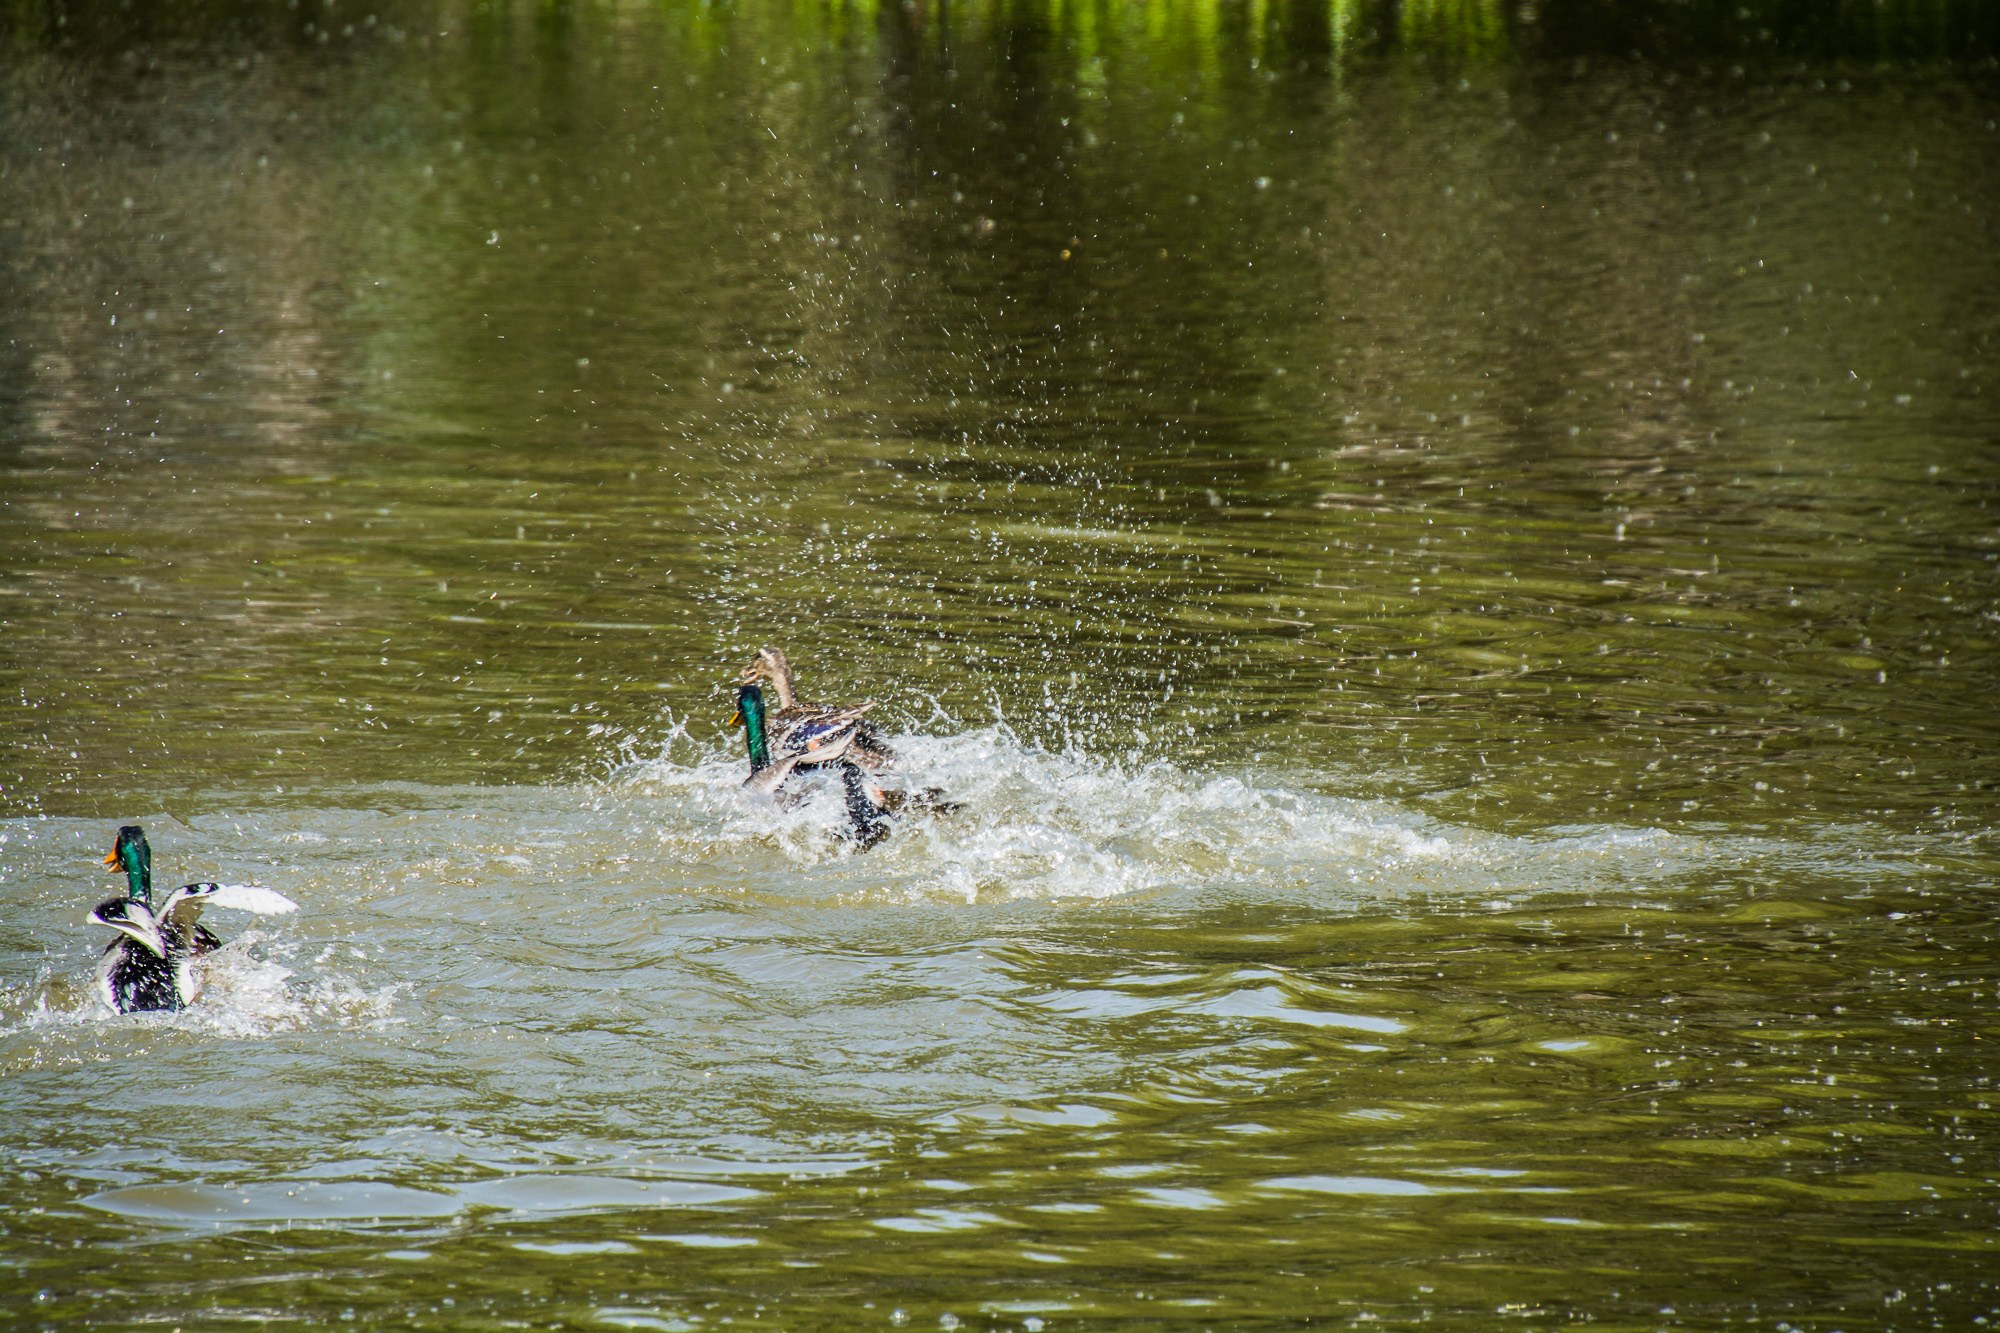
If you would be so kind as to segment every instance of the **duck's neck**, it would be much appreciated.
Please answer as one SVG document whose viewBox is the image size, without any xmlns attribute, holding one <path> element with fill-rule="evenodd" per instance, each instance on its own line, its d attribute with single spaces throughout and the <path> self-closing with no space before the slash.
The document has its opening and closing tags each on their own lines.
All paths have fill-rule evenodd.
<svg viewBox="0 0 2000 1333">
<path fill-rule="evenodd" d="M 849 836 L 862 851 L 870 848 L 887 836 L 888 831 L 882 810 L 868 790 L 868 784 L 859 767 L 850 762 L 842 762 L 841 769 L 845 805 L 851 824 Z"/>
<path fill-rule="evenodd" d="M 774 647 L 763 650 L 763 656 L 769 671 L 769 676 L 781 710 L 789 710 L 796 706 L 795 684 L 792 671 L 783 653 Z"/>
<path fill-rule="evenodd" d="M 766 727 L 765 705 L 761 689 L 755 683 L 739 688 L 739 707 L 744 723 L 746 742 L 753 775 L 769 767 L 770 761 Z"/>
<path fill-rule="evenodd" d="M 150 902 L 150 889 L 151 859 L 150 846 L 142 836 L 121 844 L 121 858 L 128 880 L 128 898 L 135 901 Z"/>
</svg>

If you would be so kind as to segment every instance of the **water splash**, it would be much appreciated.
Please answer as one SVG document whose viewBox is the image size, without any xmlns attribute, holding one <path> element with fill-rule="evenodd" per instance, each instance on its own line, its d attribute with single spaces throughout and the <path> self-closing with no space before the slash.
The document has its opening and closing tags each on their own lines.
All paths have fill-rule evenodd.
<svg viewBox="0 0 2000 1333">
<path fill-rule="evenodd" d="M 27 1034 L 69 1034 L 87 1043 L 74 1051 L 76 1059 L 92 1059 L 90 1042 L 124 1037 L 142 1040 L 177 1033 L 219 1038 L 255 1039 L 312 1026 L 382 1026 L 395 1022 L 395 999 L 400 986 L 334 968 L 300 978 L 286 960 L 296 961 L 297 943 L 279 934 L 251 928 L 200 960 L 202 982 L 193 1003 L 179 1012 L 119 1014 L 104 1006 L 86 972 L 54 965 L 44 965 L 30 983 L 0 993 L 0 1040 Z"/>
<path fill-rule="evenodd" d="M 1074 745 L 1054 751 L 1024 742 L 1004 722 L 948 734 L 894 735 L 901 784 L 939 789 L 960 811 L 904 818 L 887 844 L 859 858 L 841 836 L 844 818 L 834 784 L 823 779 L 800 784 L 797 802 L 778 805 L 741 793 L 742 760 L 722 745 L 704 746 L 678 726 L 648 759 L 630 747 L 596 787 L 604 809 L 655 818 L 663 844 L 679 853 L 793 881 L 786 888 L 811 898 L 826 890 L 855 901 L 998 902 L 1025 899 L 1099 899 L 1138 893 L 1198 893 L 1227 885 L 1233 898 L 1301 899 L 1319 906 L 1350 908 L 1421 896 L 1516 899 L 1548 892 L 1632 887 L 1678 875 L 1717 856 L 1745 856 L 1754 840 L 1697 838 L 1653 829 L 1590 825 L 1513 837 L 1443 822 L 1393 802 L 1342 797 L 1324 774 L 1205 772 L 1142 756 L 1102 757 Z"/>
</svg>

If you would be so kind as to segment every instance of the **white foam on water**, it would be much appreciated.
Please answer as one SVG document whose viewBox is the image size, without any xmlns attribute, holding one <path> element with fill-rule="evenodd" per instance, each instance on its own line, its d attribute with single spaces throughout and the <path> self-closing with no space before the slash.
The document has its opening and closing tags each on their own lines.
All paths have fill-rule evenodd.
<svg viewBox="0 0 2000 1333">
<path fill-rule="evenodd" d="M 700 745 L 677 728 L 654 757 L 621 762 L 602 783 L 609 800 L 625 814 L 654 813 L 669 845 L 751 865 L 774 851 L 799 876 L 798 889 L 880 901 L 1003 901 L 1017 899 L 1104 899 L 1141 892 L 1232 886 L 1251 897 L 1307 895 L 1325 901 L 1440 894 L 1514 899 L 1553 889 L 1574 891 L 1607 877 L 1632 882 L 1719 854 L 1714 841 L 1648 829 L 1591 827 L 1520 836 L 1452 826 L 1395 803 L 1333 795 L 1321 774 L 1200 773 L 1166 760 L 1106 759 L 1075 749 L 1055 752 L 1022 743 L 1004 723 L 946 735 L 906 734 L 889 738 L 900 756 L 887 784 L 939 789 L 960 811 L 902 817 L 887 842 L 860 856 L 843 836 L 847 820 L 836 784 L 824 777 L 795 784 L 796 797 L 779 803 L 743 794 L 744 760 L 730 749 Z"/>
<path fill-rule="evenodd" d="M 120 1014 L 104 1005 L 88 975 L 44 967 L 32 984 L 0 1005 L 0 1013 L 12 1013 L 14 1022 L 0 1023 L 0 1037 L 36 1030 L 60 1029 L 143 1032 L 194 1032 L 222 1038 L 256 1038 L 316 1025 L 381 1026 L 396 1022 L 394 1003 L 399 983 L 371 986 L 361 978 L 339 971 L 324 971 L 304 980 L 274 955 L 288 958 L 293 945 L 278 933 L 250 929 L 199 961 L 200 985 L 192 1002 L 181 1011 Z"/>
<path fill-rule="evenodd" d="M 302 906 L 299 913 L 259 919 L 206 961 L 205 990 L 183 1014 L 117 1016 L 97 1001 L 89 973 L 107 937 L 78 924 L 101 891 L 102 820 L 11 821 L 7 878 L 34 886 L 20 902 L 19 928 L 48 943 L 0 988 L 0 1037 L 40 1033 L 0 1056 L 11 1068 L 81 1063 L 176 1032 L 230 1042 L 312 1028 L 387 1028 L 440 1005 L 477 1014 L 479 993 L 606 948 L 644 959 L 653 928 L 634 906 L 666 894 L 835 907 L 1144 900 L 1187 907 L 1279 903 L 1335 912 L 1398 910 L 1398 903 L 1476 912 L 1525 910 L 1556 897 L 1634 906 L 1660 902 L 1693 886 L 1750 881 L 1762 871 L 1822 867 L 1846 877 L 1894 872 L 1912 852 L 1857 833 L 1798 842 L 1596 824 L 1511 834 L 1446 823 L 1401 803 L 1341 796 L 1337 777 L 1301 770 L 1198 771 L 1166 759 L 1138 760 L 1026 744 L 1005 723 L 955 730 L 940 716 L 934 732 L 892 736 L 900 758 L 889 785 L 939 789 L 960 811 L 907 815 L 880 846 L 861 853 L 842 835 L 847 819 L 837 784 L 824 777 L 801 783 L 800 799 L 781 803 L 742 792 L 746 763 L 730 737 L 698 742 L 676 725 L 642 758 L 628 749 L 600 780 L 514 787 L 378 787 L 309 809 L 230 805 L 185 827 L 190 853 L 238 878 L 260 875 Z"/>
</svg>

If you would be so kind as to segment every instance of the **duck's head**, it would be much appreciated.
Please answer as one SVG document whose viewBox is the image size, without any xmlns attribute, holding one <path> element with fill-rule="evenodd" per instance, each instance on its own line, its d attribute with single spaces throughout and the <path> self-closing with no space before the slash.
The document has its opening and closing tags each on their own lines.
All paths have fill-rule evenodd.
<svg viewBox="0 0 2000 1333">
<path fill-rule="evenodd" d="M 111 927 L 137 941 L 158 956 L 164 958 L 167 952 L 166 942 L 154 914 L 145 902 L 130 898 L 112 898 L 99 905 L 88 917 L 90 922 Z"/>
<path fill-rule="evenodd" d="M 790 671 L 788 662 L 781 650 L 767 646 L 759 649 L 757 653 L 743 669 L 740 676 L 741 683 L 748 684 L 760 681 L 776 682 L 789 679 Z"/>
<path fill-rule="evenodd" d="M 103 864 L 114 871 L 122 870 L 128 878 L 128 899 L 140 902 L 150 901 L 151 850 L 141 826 L 122 826 L 118 831 L 113 849 L 103 860 Z"/>
<path fill-rule="evenodd" d="M 744 684 L 737 692 L 738 708 L 729 725 L 745 727 L 747 748 L 753 773 L 769 766 L 770 760 L 766 730 L 765 707 L 761 689 L 755 684 Z"/>
</svg>

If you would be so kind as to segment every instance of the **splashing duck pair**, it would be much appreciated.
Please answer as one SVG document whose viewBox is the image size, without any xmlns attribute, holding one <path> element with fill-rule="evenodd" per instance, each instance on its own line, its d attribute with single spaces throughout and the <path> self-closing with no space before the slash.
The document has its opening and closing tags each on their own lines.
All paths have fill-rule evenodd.
<svg viewBox="0 0 2000 1333">
<path fill-rule="evenodd" d="M 861 719 L 875 704 L 831 705 L 799 700 L 791 667 L 780 649 L 764 646 L 742 671 L 737 710 L 729 724 L 744 726 L 751 771 L 745 789 L 774 796 L 789 776 L 802 770 L 837 768 L 850 825 L 848 836 L 859 850 L 869 849 L 888 836 L 888 818 L 913 808 L 948 814 L 960 807 L 941 800 L 942 790 L 929 787 L 916 794 L 882 788 L 872 777 L 895 762 L 895 752 Z M 779 707 L 768 711 L 760 682 L 770 681 Z"/>
<path fill-rule="evenodd" d="M 120 1013 L 180 1010 L 193 1001 L 203 982 L 197 959 L 221 947 L 222 941 L 198 920 L 205 905 L 268 915 L 296 912 L 297 904 L 277 892 L 257 886 L 194 883 L 174 888 L 157 908 L 152 903 L 150 846 L 140 825 L 120 827 L 112 850 L 102 863 L 127 875 L 127 895 L 106 900 L 89 915 L 89 921 L 121 932 L 105 951 L 94 974 L 98 996 L 108 1007 Z"/>
</svg>

